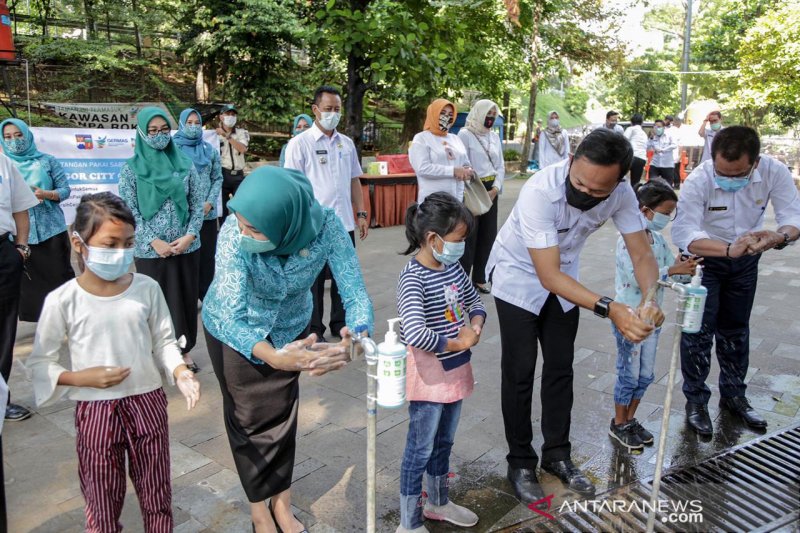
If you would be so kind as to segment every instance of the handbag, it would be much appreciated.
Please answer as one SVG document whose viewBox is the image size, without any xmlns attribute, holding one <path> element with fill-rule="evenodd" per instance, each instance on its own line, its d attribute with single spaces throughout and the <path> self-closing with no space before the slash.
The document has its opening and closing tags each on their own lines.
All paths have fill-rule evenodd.
<svg viewBox="0 0 800 533">
<path fill-rule="evenodd" d="M 488 192 L 482 182 L 476 177 L 474 177 L 465 183 L 464 196 L 464 204 L 474 216 L 479 216 L 488 212 L 492 206 L 492 201 Z"/>
</svg>

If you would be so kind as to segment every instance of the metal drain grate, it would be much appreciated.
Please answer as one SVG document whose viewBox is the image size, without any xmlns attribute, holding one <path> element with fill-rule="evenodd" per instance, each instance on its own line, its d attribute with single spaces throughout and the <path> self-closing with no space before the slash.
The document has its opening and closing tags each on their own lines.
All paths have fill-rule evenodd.
<svg viewBox="0 0 800 533">
<path fill-rule="evenodd" d="M 655 531 L 719 531 L 764 532 L 781 530 L 800 531 L 800 427 L 795 427 L 774 435 L 751 441 L 691 467 L 677 469 L 662 477 L 660 499 L 655 526 Z M 552 511 L 553 519 L 542 517 L 504 530 L 517 533 L 602 531 L 611 533 L 645 531 L 652 487 L 652 478 L 616 490 L 591 501 L 572 502 L 564 512 Z"/>
</svg>

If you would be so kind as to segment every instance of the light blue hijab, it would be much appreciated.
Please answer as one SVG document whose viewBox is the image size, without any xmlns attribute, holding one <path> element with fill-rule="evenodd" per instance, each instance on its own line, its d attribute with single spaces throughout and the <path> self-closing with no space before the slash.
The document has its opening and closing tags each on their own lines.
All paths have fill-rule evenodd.
<svg viewBox="0 0 800 533">
<path fill-rule="evenodd" d="M 189 138 L 185 134 L 186 121 L 191 114 L 195 113 L 200 121 L 202 127 L 202 117 L 199 112 L 191 108 L 187 108 L 181 112 L 179 119 L 179 129 L 173 137 L 173 139 L 180 148 L 183 153 L 191 159 L 198 173 L 202 173 L 204 169 L 211 164 L 211 150 L 214 150 L 208 143 L 203 140 L 202 135 L 196 139 Z"/>
</svg>

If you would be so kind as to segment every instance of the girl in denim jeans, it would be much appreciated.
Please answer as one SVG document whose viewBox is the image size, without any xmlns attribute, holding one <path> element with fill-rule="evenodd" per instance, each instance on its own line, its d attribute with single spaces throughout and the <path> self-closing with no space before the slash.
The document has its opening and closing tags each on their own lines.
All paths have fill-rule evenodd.
<svg viewBox="0 0 800 533">
<path fill-rule="evenodd" d="M 406 216 L 406 234 L 409 244 L 406 254 L 417 253 L 400 274 L 398 286 L 398 309 L 402 322 L 402 338 L 408 346 L 407 387 L 410 420 L 406 446 L 401 467 L 401 522 L 396 533 L 425 533 L 424 518 L 448 522 L 465 528 L 478 523 L 478 517 L 471 511 L 448 500 L 449 458 L 460 414 L 462 400 L 471 394 L 474 382 L 470 363 L 471 347 L 478 343 L 486 315 L 483 305 L 477 292 L 459 263 L 465 247 L 465 239 L 472 229 L 474 219 L 462 202 L 447 193 L 437 192 L 430 195 L 421 203 L 410 206 Z M 423 498 L 422 482 L 425 471 L 428 475 L 427 504 Z"/>
<path fill-rule="evenodd" d="M 617 343 L 617 379 L 614 390 L 615 415 L 611 422 L 609 434 L 630 451 L 643 449 L 643 444 L 653 444 L 653 435 L 640 424 L 634 416 L 642 397 L 654 378 L 653 371 L 660 329 L 656 329 L 648 338 L 638 344 L 627 341 L 612 323 L 612 329 Z M 674 257 L 666 240 L 660 233 L 674 217 L 678 199 L 672 187 L 659 180 L 652 180 L 637 188 L 637 195 L 641 212 L 647 220 L 647 233 L 660 270 L 661 279 L 676 275 L 690 276 L 694 271 L 699 259 L 692 257 Z M 616 301 L 637 308 L 644 298 L 634 276 L 633 266 L 623 239 L 619 237 L 616 250 L 616 275 L 615 279 Z M 657 295 L 660 306 L 663 299 L 663 290 L 659 289 Z"/>
</svg>

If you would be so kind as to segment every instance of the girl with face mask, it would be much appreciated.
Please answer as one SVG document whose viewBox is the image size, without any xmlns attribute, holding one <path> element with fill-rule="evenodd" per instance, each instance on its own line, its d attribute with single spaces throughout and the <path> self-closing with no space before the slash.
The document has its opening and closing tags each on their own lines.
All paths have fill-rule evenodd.
<svg viewBox="0 0 800 533">
<path fill-rule="evenodd" d="M 74 273 L 70 261 L 69 241 L 65 219 L 60 203 L 70 197 L 70 189 L 65 172 L 56 158 L 37 149 L 32 133 L 23 121 L 16 119 L 8 119 L 0 123 L 0 129 L 3 135 L 3 151 L 18 170 L 39 201 L 38 205 L 28 210 L 30 225 L 28 242 L 31 252 L 26 264 L 26 275 L 22 276 L 19 320 L 33 322 L 38 321 L 44 300 L 48 293 L 74 277 Z"/>
<path fill-rule="evenodd" d="M 173 137 L 174 142 L 186 156 L 191 159 L 198 174 L 199 183 L 204 189 L 203 195 L 204 199 L 203 206 L 204 217 L 200 235 L 202 245 L 200 250 L 199 297 L 202 301 L 214 276 L 214 260 L 218 228 L 218 221 L 217 204 L 220 199 L 221 190 L 223 179 L 219 152 L 207 142 L 203 140 L 203 134 L 202 119 L 198 111 L 190 108 L 182 111 L 179 120 L 179 129 Z"/>
<path fill-rule="evenodd" d="M 424 519 L 449 522 L 462 527 L 471 527 L 478 522 L 477 514 L 449 500 L 448 492 L 449 458 L 460 414 L 462 401 L 472 394 L 474 381 L 470 362 L 471 354 L 470 348 L 478 343 L 486 315 L 485 309 L 477 292 L 458 262 L 474 222 L 473 216 L 463 204 L 447 193 L 435 192 L 419 204 L 410 205 L 406 215 L 406 235 L 409 245 L 404 254 L 416 254 L 400 274 L 398 285 L 398 313 L 402 320 L 402 337 L 408 348 L 406 395 L 409 402 L 409 431 L 401 468 L 400 521 L 397 533 L 425 533 Z M 428 471 L 427 501 L 423 506 L 422 486 L 423 474 Z"/>
<path fill-rule="evenodd" d="M 614 391 L 615 414 L 609 429 L 609 435 L 628 451 L 642 450 L 644 445 L 653 444 L 654 436 L 635 419 L 636 410 L 647 388 L 654 380 L 654 365 L 660 331 L 658 327 L 643 343 L 635 344 L 627 340 L 612 323 L 612 332 L 616 338 L 617 352 L 617 379 Z M 676 193 L 669 185 L 659 181 L 650 181 L 637 187 L 637 195 L 641 212 L 647 221 L 647 234 L 660 270 L 660 277 L 676 276 L 679 281 L 688 281 L 702 258 L 679 256 L 675 258 L 661 232 L 674 217 L 678 200 Z M 640 306 L 643 296 L 634 276 L 632 263 L 624 241 L 620 235 L 616 249 L 615 300 L 635 308 Z M 656 295 L 660 306 L 663 300 L 663 289 L 659 289 Z"/>
<path fill-rule="evenodd" d="M 310 129 L 314 122 L 313 118 L 306 114 L 301 114 L 294 117 L 291 134 L 292 138 Z M 279 166 L 284 167 L 286 150 L 288 142 L 282 146 L 279 161 Z"/>
<path fill-rule="evenodd" d="M 117 531 L 125 497 L 126 467 L 131 473 L 131 480 L 141 501 L 149 502 L 143 518 L 145 531 L 166 533 L 173 530 L 171 496 L 167 398 L 162 386 L 162 370 L 170 383 L 176 385 L 191 410 L 200 398 L 200 384 L 182 360 L 165 299 L 157 283 L 146 275 L 128 273 L 133 257 L 135 217 L 122 200 L 110 192 L 82 196 L 72 229 L 71 245 L 81 262 L 82 274 L 52 292 L 46 299 L 32 352 L 27 361 L 38 407 L 50 405 L 65 397 L 77 401 L 75 417 L 79 475 L 85 503 L 86 529 L 93 531 Z M 66 352 L 70 362 L 63 367 L 59 357 Z"/>
<path fill-rule="evenodd" d="M 423 131 L 415 135 L 409 150 L 409 161 L 416 174 L 418 189 L 417 202 L 422 202 L 428 195 L 438 191 L 448 193 L 463 202 L 464 182 L 476 176 L 470 164 L 465 145 L 458 136 L 449 132 L 456 119 L 457 111 L 454 104 L 444 99 L 436 99 L 429 105 Z"/>
<path fill-rule="evenodd" d="M 119 174 L 119 194 L 132 211 L 136 221 L 136 235 L 134 253 L 137 272 L 148 275 L 158 282 L 165 296 L 181 348 L 191 369 L 197 371 L 197 366 L 187 355 L 196 344 L 197 330 L 197 302 L 199 294 L 200 237 L 204 214 L 204 205 L 208 198 L 208 187 L 201 183 L 192 160 L 172 141 L 168 119 L 163 110 L 155 107 L 147 107 L 138 112 L 137 119 L 137 133 L 133 157 L 124 164 Z"/>
</svg>

